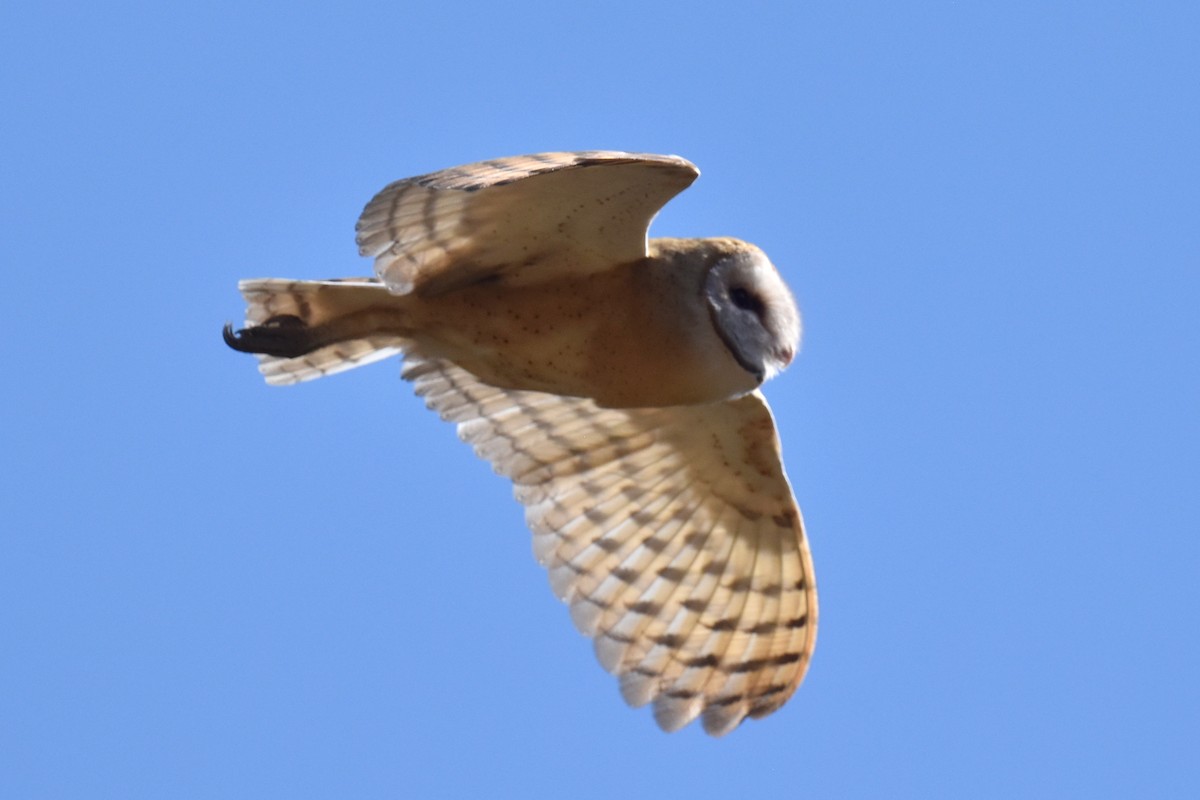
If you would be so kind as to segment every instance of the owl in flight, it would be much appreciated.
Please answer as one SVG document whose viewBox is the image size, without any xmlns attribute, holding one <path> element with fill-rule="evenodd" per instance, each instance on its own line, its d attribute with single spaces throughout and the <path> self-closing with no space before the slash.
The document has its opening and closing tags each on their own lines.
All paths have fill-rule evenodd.
<svg viewBox="0 0 1200 800">
<path fill-rule="evenodd" d="M 253 278 L 238 285 L 248 304 L 246 328 L 223 332 L 234 350 L 257 354 L 265 381 L 278 386 L 315 378 L 399 354 L 417 394 L 513 484 L 533 534 L 533 550 L 579 630 L 592 638 L 599 662 L 619 679 L 621 695 L 634 707 L 652 702 L 657 725 L 671 732 L 699 717 L 707 733 L 722 736 L 746 718 L 771 714 L 793 694 L 808 667 L 817 634 L 817 599 L 810 554 L 797 504 L 784 471 L 772 415 L 758 387 L 792 361 L 801 335 L 798 310 L 780 275 L 759 248 L 734 238 L 647 239 L 648 225 L 662 206 L 699 176 L 696 167 L 680 157 L 616 152 L 577 152 L 511 157 L 462 166 L 391 183 L 369 202 L 356 225 L 360 254 L 374 259 L 375 278 L 316 281 Z"/>
</svg>

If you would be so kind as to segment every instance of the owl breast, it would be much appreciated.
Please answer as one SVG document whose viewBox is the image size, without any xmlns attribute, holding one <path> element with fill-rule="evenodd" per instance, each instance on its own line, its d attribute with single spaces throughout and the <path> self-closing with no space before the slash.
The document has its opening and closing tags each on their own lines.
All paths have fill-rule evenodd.
<svg viewBox="0 0 1200 800">
<path fill-rule="evenodd" d="M 431 297 L 410 297 L 414 337 L 425 354 L 450 359 L 493 386 L 591 398 L 600 406 L 619 408 L 704 404 L 737 397 L 756 388 L 762 380 L 739 363 L 715 329 L 705 295 L 705 265 L 681 265 L 674 260 L 649 258 L 586 277 L 527 286 L 482 284 Z"/>
</svg>

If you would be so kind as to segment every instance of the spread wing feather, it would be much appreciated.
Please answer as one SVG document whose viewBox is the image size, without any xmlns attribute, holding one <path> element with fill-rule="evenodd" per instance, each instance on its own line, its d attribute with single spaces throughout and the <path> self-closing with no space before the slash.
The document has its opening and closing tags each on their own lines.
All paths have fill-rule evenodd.
<svg viewBox="0 0 1200 800">
<path fill-rule="evenodd" d="M 356 226 L 360 254 L 374 258 L 376 275 L 394 292 L 435 294 L 483 280 L 533 283 L 567 274 L 583 275 L 646 256 L 647 227 L 665 202 L 696 180 L 698 169 L 681 157 L 600 151 L 569 153 L 546 153 L 484 161 L 398 181 L 386 187 L 367 204 Z"/>
<path fill-rule="evenodd" d="M 622 695 L 634 707 L 653 702 L 657 724 L 673 731 L 700 717 L 707 732 L 720 736 L 748 717 L 760 717 L 782 706 L 803 678 L 816 640 L 817 602 L 811 562 L 800 516 L 781 464 L 777 437 L 766 400 L 757 392 L 729 402 L 709 406 L 622 410 L 602 409 L 585 399 L 494 388 L 447 362 L 409 354 L 403 373 L 431 408 L 458 425 L 458 434 L 514 484 L 516 498 L 525 505 L 536 557 L 547 568 L 553 591 L 568 604 L 576 627 L 593 638 L 598 661 L 619 678 Z"/>
</svg>

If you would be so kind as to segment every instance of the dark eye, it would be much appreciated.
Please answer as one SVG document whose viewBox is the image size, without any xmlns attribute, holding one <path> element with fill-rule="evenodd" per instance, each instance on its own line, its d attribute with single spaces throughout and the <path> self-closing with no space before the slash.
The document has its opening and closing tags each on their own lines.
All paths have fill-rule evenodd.
<svg viewBox="0 0 1200 800">
<path fill-rule="evenodd" d="M 765 309 L 763 303 L 760 298 L 744 288 L 740 287 L 735 287 L 730 290 L 729 295 L 730 300 L 737 308 L 750 311 L 761 318 Z"/>
</svg>

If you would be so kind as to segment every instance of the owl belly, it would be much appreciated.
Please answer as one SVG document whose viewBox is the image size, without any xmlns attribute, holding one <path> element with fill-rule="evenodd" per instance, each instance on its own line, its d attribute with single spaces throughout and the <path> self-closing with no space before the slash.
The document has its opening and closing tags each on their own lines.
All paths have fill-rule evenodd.
<svg viewBox="0 0 1200 800">
<path fill-rule="evenodd" d="M 653 275 L 641 264 L 599 275 L 525 287 L 481 285 L 430 298 L 416 298 L 413 336 L 426 354 L 449 359 L 488 383 L 505 388 L 587 397 L 606 407 L 652 407 L 716 402 L 752 391 L 759 382 L 735 361 L 714 330 L 700 292 L 658 291 Z"/>
</svg>

